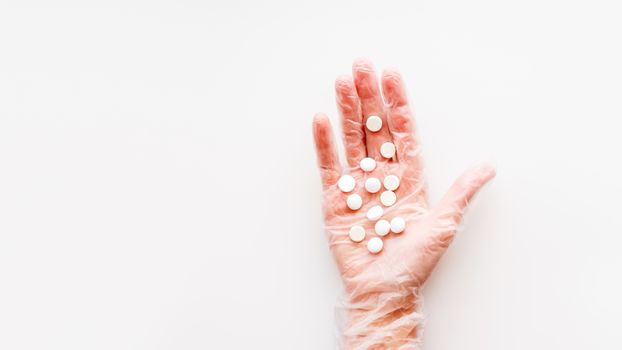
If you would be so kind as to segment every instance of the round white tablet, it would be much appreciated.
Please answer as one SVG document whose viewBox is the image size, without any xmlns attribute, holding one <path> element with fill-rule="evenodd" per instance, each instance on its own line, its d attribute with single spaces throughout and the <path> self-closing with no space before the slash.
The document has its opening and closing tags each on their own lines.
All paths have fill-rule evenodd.
<svg viewBox="0 0 622 350">
<path fill-rule="evenodd" d="M 375 132 L 379 131 L 382 127 L 382 120 L 379 116 L 371 115 L 373 116 L 369 116 L 366 122 L 366 126 L 369 131 Z"/>
<path fill-rule="evenodd" d="M 381 155 L 385 158 L 389 159 L 394 157 L 396 151 L 395 146 L 392 142 L 386 142 L 381 145 L 380 150 Z"/>
<path fill-rule="evenodd" d="M 356 242 L 360 242 L 364 240 L 366 234 L 364 228 L 361 226 L 357 225 L 350 228 L 349 233 L 349 237 L 352 241 Z"/>
<path fill-rule="evenodd" d="M 384 236 L 388 234 L 390 231 L 390 227 L 391 229 L 390 223 L 386 220 L 382 219 L 384 220 L 381 220 L 377 221 L 374 228 L 376 233 L 380 236 Z"/>
<path fill-rule="evenodd" d="M 400 183 L 400 179 L 395 175 L 388 175 L 383 179 L 384 187 L 388 190 L 394 191 L 399 187 Z"/>
<path fill-rule="evenodd" d="M 396 233 L 400 233 L 404 231 L 405 230 L 405 226 L 406 224 L 404 219 L 400 217 L 396 217 L 391 220 L 390 224 L 390 228 L 392 232 Z"/>
<path fill-rule="evenodd" d="M 388 207 L 394 205 L 396 202 L 397 198 L 396 194 L 392 191 L 387 190 L 387 191 L 382 192 L 380 196 L 380 200 L 383 205 Z"/>
<path fill-rule="evenodd" d="M 352 210 L 357 210 L 361 208 L 362 204 L 362 199 L 360 195 L 356 194 L 352 194 L 347 197 L 347 206 Z"/>
<path fill-rule="evenodd" d="M 362 170 L 366 172 L 370 172 L 374 170 L 376 166 L 376 161 L 372 158 L 363 158 L 360 162 L 360 166 Z"/>
<path fill-rule="evenodd" d="M 380 190 L 382 185 L 379 179 L 373 177 L 369 177 L 365 182 L 365 188 L 368 192 L 372 193 L 376 193 Z"/>
<path fill-rule="evenodd" d="M 350 175 L 342 175 L 338 181 L 338 185 L 339 189 L 343 192 L 351 192 L 355 187 L 356 182 L 354 178 Z"/>
<path fill-rule="evenodd" d="M 372 207 L 368 210 L 366 215 L 369 220 L 375 221 L 379 219 L 383 214 L 383 210 L 381 206 L 377 205 Z"/>
<path fill-rule="evenodd" d="M 368 251 L 374 254 L 379 253 L 383 248 L 383 244 L 382 240 L 378 237 L 373 237 L 368 241 L 367 245 Z"/>
</svg>

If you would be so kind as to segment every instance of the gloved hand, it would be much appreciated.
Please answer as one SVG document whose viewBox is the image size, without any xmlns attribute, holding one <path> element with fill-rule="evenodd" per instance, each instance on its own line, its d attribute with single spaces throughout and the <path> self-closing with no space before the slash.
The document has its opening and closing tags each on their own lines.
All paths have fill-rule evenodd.
<svg viewBox="0 0 622 350">
<path fill-rule="evenodd" d="M 343 306 L 347 317 L 343 331 L 343 347 L 347 349 L 416 349 L 421 333 L 420 296 L 418 292 L 453 239 L 464 210 L 475 193 L 496 174 L 491 165 L 482 165 L 472 168 L 459 177 L 437 205 L 432 207 L 428 203 L 419 143 L 414 133 L 414 123 L 401 76 L 395 70 L 386 70 L 382 75 L 380 85 L 371 62 L 362 59 L 353 62 L 353 77 L 341 76 L 336 81 L 337 103 L 341 119 L 348 166 L 342 168 L 337 155 L 330 122 L 326 115 L 317 113 L 312 124 L 324 193 L 323 207 L 327 237 L 345 285 L 346 295 Z M 383 178 L 391 173 L 400 177 L 400 186 L 395 192 L 398 200 L 393 206 L 384 208 L 384 220 L 399 216 L 406 220 L 406 230 L 399 234 L 391 233 L 383 237 L 384 249 L 377 254 L 370 253 L 365 245 L 368 240 L 377 236 L 374 232 L 374 222 L 367 219 L 365 214 L 370 207 L 379 204 L 379 193 L 371 194 L 366 191 L 363 184 L 368 177 Z M 343 193 L 336 184 L 343 174 L 351 174 L 356 180 L 356 188 L 350 193 L 358 193 L 363 199 L 363 207 L 353 212 L 346 204 L 347 193 Z M 364 242 L 356 243 L 349 239 L 349 229 L 355 225 L 362 225 L 367 232 Z M 380 155 L 380 145 L 388 141 L 394 143 L 397 151 L 393 159 L 387 160 Z M 371 115 L 379 116 L 384 123 L 378 132 L 370 132 L 365 126 L 366 119 Z M 374 158 L 377 163 L 376 169 L 369 173 L 362 171 L 359 164 L 364 157 Z"/>
</svg>

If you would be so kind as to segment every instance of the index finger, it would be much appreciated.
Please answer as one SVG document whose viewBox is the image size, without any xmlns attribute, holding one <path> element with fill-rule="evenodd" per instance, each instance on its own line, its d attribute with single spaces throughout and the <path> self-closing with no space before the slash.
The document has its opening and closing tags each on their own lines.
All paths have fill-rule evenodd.
<svg viewBox="0 0 622 350">
<path fill-rule="evenodd" d="M 419 148 L 418 141 L 415 135 L 415 122 L 408 102 L 405 87 L 401 75 L 396 70 L 388 69 L 383 72 L 382 79 L 382 85 L 383 93 L 387 107 L 387 119 L 390 131 L 396 147 L 399 161 L 405 164 L 407 168 L 415 173 L 421 174 L 422 165 Z"/>
</svg>

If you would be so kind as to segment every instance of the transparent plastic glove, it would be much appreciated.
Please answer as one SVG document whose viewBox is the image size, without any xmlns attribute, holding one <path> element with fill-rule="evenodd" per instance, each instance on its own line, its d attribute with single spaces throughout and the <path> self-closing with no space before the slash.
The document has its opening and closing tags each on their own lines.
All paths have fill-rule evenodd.
<svg viewBox="0 0 622 350">
<path fill-rule="evenodd" d="M 343 349 L 417 349 L 421 334 L 420 296 L 418 292 L 453 239 L 465 208 L 475 193 L 496 174 L 491 165 L 482 165 L 469 169 L 459 177 L 437 205 L 431 207 L 428 203 L 418 140 L 414 134 L 414 123 L 401 76 L 394 69 L 383 72 L 380 84 L 371 63 L 365 60 L 356 60 L 353 66 L 353 76 L 340 76 L 336 82 L 337 105 L 340 112 L 348 166 L 343 168 L 339 161 L 329 120 L 324 114 L 316 114 L 313 127 L 323 188 L 323 206 L 326 234 L 345 286 L 346 295 L 342 306 L 346 317 L 343 323 Z M 369 253 L 366 243 L 369 239 L 377 236 L 374 231 L 374 223 L 366 218 L 368 208 L 380 204 L 379 196 L 382 190 L 375 194 L 368 193 L 363 186 L 368 177 L 376 177 L 382 181 L 389 173 L 400 177 L 400 185 L 396 192 L 398 200 L 392 207 L 384 207 L 383 219 L 390 220 L 398 215 L 406 220 L 406 230 L 401 234 L 390 233 L 383 238 L 384 248 L 379 254 Z M 356 188 L 350 193 L 341 192 L 336 182 L 344 174 L 351 174 L 356 180 Z M 364 242 L 356 243 L 348 238 L 349 229 L 354 225 L 362 225 L 367 232 Z M 380 154 L 380 146 L 385 142 L 393 142 L 397 150 L 394 159 L 386 160 Z M 363 207 L 355 211 L 346 206 L 346 197 L 352 193 L 358 193 L 363 199 Z M 384 126 L 377 132 L 371 132 L 365 126 L 366 119 L 373 115 L 381 117 Z M 374 158 L 378 164 L 372 173 L 363 172 L 359 165 L 364 156 Z"/>
</svg>

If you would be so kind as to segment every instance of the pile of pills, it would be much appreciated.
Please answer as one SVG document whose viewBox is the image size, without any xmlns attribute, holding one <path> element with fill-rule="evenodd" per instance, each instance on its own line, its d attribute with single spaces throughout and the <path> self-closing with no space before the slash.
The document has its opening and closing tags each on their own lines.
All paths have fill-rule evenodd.
<svg viewBox="0 0 622 350">
<path fill-rule="evenodd" d="M 405 229 L 406 223 L 404 219 L 400 217 L 395 217 L 390 220 L 382 219 L 384 212 L 383 206 L 388 207 L 392 206 L 397 202 L 397 197 L 394 191 L 400 186 L 400 179 L 395 175 L 388 175 L 382 181 L 375 177 L 370 177 L 365 180 L 364 187 L 367 192 L 374 194 L 381 192 L 379 197 L 381 205 L 375 205 L 367 210 L 366 217 L 370 221 L 375 222 L 374 231 L 377 236 L 369 239 L 367 243 L 367 247 L 368 251 L 374 254 L 379 253 L 383 248 L 383 243 L 382 238 L 392 232 L 397 234 L 402 233 Z M 337 184 L 341 192 L 350 193 L 356 188 L 356 180 L 350 175 L 342 175 Z M 350 228 L 349 233 L 349 238 L 354 242 L 359 243 L 364 241 L 366 236 L 366 232 L 363 226 L 355 225 Z M 354 193 L 348 195 L 346 201 L 348 208 L 354 211 L 360 209 L 363 205 L 363 198 L 358 194 Z M 366 126 L 369 131 L 374 132 L 381 130 L 383 122 L 381 118 L 377 116 L 369 116 L 366 122 Z M 380 154 L 385 158 L 390 159 L 394 157 L 396 150 L 395 145 L 391 142 L 384 142 L 380 148 Z M 372 158 L 363 158 L 360 163 L 360 167 L 363 171 L 369 173 L 376 169 L 376 161 Z M 381 191 L 383 186 L 385 191 Z"/>
</svg>

